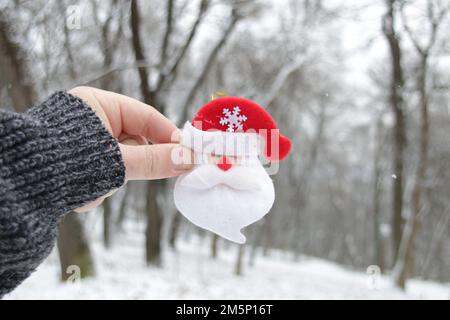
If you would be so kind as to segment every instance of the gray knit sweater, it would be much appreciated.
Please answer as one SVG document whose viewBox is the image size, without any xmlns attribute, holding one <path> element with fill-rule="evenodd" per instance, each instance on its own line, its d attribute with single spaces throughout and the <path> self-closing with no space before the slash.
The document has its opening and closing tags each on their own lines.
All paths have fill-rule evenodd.
<svg viewBox="0 0 450 320">
<path fill-rule="evenodd" d="M 110 135 L 94 112 L 82 100 L 64 92 L 57 92 L 43 103 L 32 108 L 24 115 L 0 110 L 0 298 L 12 290 L 31 274 L 49 253 L 54 245 L 59 221 L 65 213 L 90 202 L 116 188 L 120 187 L 124 182 L 125 171 L 117 141 Z"/>
</svg>

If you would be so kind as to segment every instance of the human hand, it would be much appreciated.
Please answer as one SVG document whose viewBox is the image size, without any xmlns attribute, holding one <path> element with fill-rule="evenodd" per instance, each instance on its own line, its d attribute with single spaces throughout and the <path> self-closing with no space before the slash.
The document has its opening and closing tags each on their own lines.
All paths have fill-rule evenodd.
<svg viewBox="0 0 450 320">
<path fill-rule="evenodd" d="M 185 154 L 190 151 L 173 142 L 177 140 L 178 130 L 174 124 L 154 108 L 129 97 L 115 93 L 90 87 L 77 87 L 69 91 L 69 93 L 80 98 L 93 109 L 111 135 L 119 140 L 119 145 L 126 170 L 125 177 L 126 181 L 131 180 L 148 180 L 165 178 L 179 175 L 191 169 L 193 165 L 189 162 L 173 163 L 173 154 L 178 153 L 177 158 L 185 158 Z M 112 195 L 115 191 L 108 194 L 83 207 L 76 210 L 78 212 L 83 212 L 91 209 L 101 204 L 106 197 Z M 154 144 L 149 145 L 148 140 Z"/>
</svg>

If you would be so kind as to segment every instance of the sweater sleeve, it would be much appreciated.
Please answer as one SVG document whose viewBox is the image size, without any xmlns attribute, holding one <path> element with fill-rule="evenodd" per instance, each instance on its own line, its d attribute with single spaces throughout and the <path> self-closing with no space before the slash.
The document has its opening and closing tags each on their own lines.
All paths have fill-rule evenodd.
<svg viewBox="0 0 450 320">
<path fill-rule="evenodd" d="M 57 226 L 64 213 L 82 206 L 124 184 L 125 170 L 117 141 L 110 135 L 94 112 L 80 99 L 64 92 L 57 92 L 41 104 L 22 114 L 0 111 L 0 298 L 12 290 L 31 274 L 50 252 L 54 245 L 57 231 Z"/>
</svg>

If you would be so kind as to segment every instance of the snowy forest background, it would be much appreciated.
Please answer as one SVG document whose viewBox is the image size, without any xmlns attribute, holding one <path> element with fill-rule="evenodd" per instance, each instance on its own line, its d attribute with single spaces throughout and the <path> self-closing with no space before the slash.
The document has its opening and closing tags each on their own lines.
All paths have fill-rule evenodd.
<svg viewBox="0 0 450 320">
<path fill-rule="evenodd" d="M 139 99 L 156 107 L 179 125 L 187 119 L 217 91 L 254 99 L 273 114 L 284 134 L 293 139 L 293 152 L 273 178 L 277 192 L 275 206 L 264 220 L 245 229 L 248 243 L 239 247 L 190 224 L 174 208 L 172 196 L 174 180 L 130 183 L 90 214 L 68 214 L 60 227 L 57 249 L 37 272 L 9 297 L 16 298 L 227 298 L 406 298 L 448 298 L 450 294 L 450 92 L 450 0 L 281 0 L 139 0 L 47 0 L 0 0 L 0 107 L 22 112 L 55 91 L 85 85 L 116 91 Z M 380 289 L 365 285 L 378 278 Z M 74 265 L 81 267 L 80 282 Z"/>
</svg>

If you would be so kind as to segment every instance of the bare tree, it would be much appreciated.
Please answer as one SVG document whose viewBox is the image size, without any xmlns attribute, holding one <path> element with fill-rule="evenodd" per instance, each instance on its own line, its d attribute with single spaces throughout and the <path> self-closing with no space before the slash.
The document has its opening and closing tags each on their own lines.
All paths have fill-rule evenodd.
<svg viewBox="0 0 450 320">
<path fill-rule="evenodd" d="M 218 248 L 219 236 L 217 234 L 213 234 L 212 236 L 211 247 L 211 256 L 213 259 L 217 259 L 218 255 Z"/>
<path fill-rule="evenodd" d="M 148 184 L 146 196 L 145 207 L 145 211 L 147 214 L 146 241 L 146 262 L 150 265 L 161 266 L 162 262 L 162 254 L 161 256 L 162 248 L 161 240 L 162 224 L 162 214 L 159 206 L 157 200 L 157 192 L 161 189 L 159 181 L 149 181 Z"/>
<path fill-rule="evenodd" d="M 178 232 L 182 219 L 181 215 L 175 210 L 173 214 L 174 215 L 171 222 L 169 230 L 169 244 L 170 248 L 175 249 L 176 249 L 176 243 L 178 235 Z"/>
<path fill-rule="evenodd" d="M 150 181 L 147 183 L 146 204 L 147 221 L 146 238 L 146 260 L 148 264 L 159 265 L 161 264 L 161 239 L 162 214 L 157 202 L 158 187 L 161 183 L 157 181 Z M 132 32 L 132 44 L 136 62 L 138 63 L 146 60 L 141 41 L 141 23 L 139 9 L 137 0 L 131 0 L 131 16 L 130 21 Z M 155 102 L 155 92 L 151 90 L 149 82 L 149 76 L 146 68 L 138 68 L 138 70 L 140 81 L 140 91 L 145 103 L 156 107 Z M 173 9 L 172 0 L 170 2 L 169 8 Z M 171 17 L 171 12 L 167 14 Z M 160 106 L 159 110 L 163 112 Z"/>
<path fill-rule="evenodd" d="M 65 22 L 64 21 L 63 32 L 64 36 L 65 52 L 67 60 L 67 62 L 66 66 L 69 73 L 71 79 L 76 79 L 77 77 L 77 72 L 75 68 L 75 64 L 76 65 L 70 37 L 71 37 L 70 30 L 67 23 Z M 58 1 L 56 2 L 58 6 L 59 12 L 59 13 L 64 19 L 65 21 L 66 15 L 66 2 L 63 0 L 62 1 Z"/>
<path fill-rule="evenodd" d="M 235 275 L 239 276 L 243 275 L 243 267 L 244 263 L 243 262 L 245 250 L 245 244 L 241 244 L 243 245 L 239 245 L 237 253 L 237 255 L 234 273 Z"/>
<path fill-rule="evenodd" d="M 142 45 L 141 40 L 141 20 L 137 0 L 131 0 L 131 14 L 130 21 L 132 33 L 132 43 L 135 59 L 137 63 L 146 61 L 146 59 Z M 149 83 L 149 76 L 146 68 L 138 68 L 139 77 L 140 81 L 140 90 L 142 95 L 145 102 L 150 105 L 154 105 L 154 93 L 151 89 Z"/>
<path fill-rule="evenodd" d="M 27 74 L 26 56 L 23 49 L 14 41 L 14 37 L 12 33 L 10 24 L 6 16 L 6 12 L 1 11 L 0 14 L 0 71 L 2 75 L 0 78 L 0 92 L 6 89 L 11 99 L 12 107 L 18 112 L 22 112 L 35 103 L 36 95 L 33 87 Z"/>
<path fill-rule="evenodd" d="M 124 222 L 127 215 L 127 211 L 129 208 L 129 199 L 131 196 L 132 190 L 130 184 L 128 184 L 123 187 L 125 190 L 123 196 L 121 200 L 120 206 L 116 221 L 117 228 L 122 231 L 123 223 Z"/>
<path fill-rule="evenodd" d="M 438 256 L 437 253 L 439 247 L 445 241 L 445 237 L 448 232 L 450 220 L 450 205 L 448 205 L 441 215 L 441 216 L 436 225 L 435 230 L 433 230 L 433 234 L 432 238 L 430 242 L 430 248 L 427 253 L 420 272 L 421 277 L 424 277 L 432 261 Z"/>
<path fill-rule="evenodd" d="M 92 0 L 91 3 L 93 10 L 93 14 L 96 25 L 100 28 L 100 36 L 101 38 L 99 43 L 103 58 L 103 70 L 110 70 L 113 66 L 115 55 L 123 35 L 122 17 L 123 11 L 120 7 L 118 0 L 112 0 L 108 8 L 106 19 L 101 22 L 99 15 L 98 1 Z M 119 82 L 116 78 L 116 73 L 111 72 L 105 74 L 99 79 L 101 88 L 108 90 L 117 90 L 117 86 Z M 114 33 L 113 27 L 114 21 L 117 25 L 117 29 Z M 116 20 L 116 22 L 114 19 L 118 12 L 119 15 Z"/>
<path fill-rule="evenodd" d="M 379 114 L 376 120 L 374 136 L 373 166 L 373 198 L 372 202 L 373 218 L 373 246 L 374 244 L 373 253 L 374 251 L 373 260 L 383 273 L 385 268 L 384 249 L 384 245 L 383 238 L 380 231 L 381 225 L 381 212 L 382 176 L 381 160 L 382 152 L 381 148 L 384 143 L 382 136 L 383 136 L 383 131 L 382 114 Z"/>
<path fill-rule="evenodd" d="M 59 234 L 57 239 L 57 243 L 60 260 L 61 272 L 61 280 L 63 281 L 67 280 L 70 276 L 68 272 L 70 266 L 77 266 L 81 272 L 80 276 L 83 278 L 94 275 L 94 267 L 90 249 L 84 231 L 84 227 L 79 217 L 80 214 L 75 212 L 70 212 L 64 217 L 62 222 L 59 227 Z"/>
<path fill-rule="evenodd" d="M 57 243 L 61 266 L 61 279 L 65 280 L 68 275 L 66 272 L 68 266 L 72 265 L 76 265 L 80 267 L 82 273 L 82 277 L 86 277 L 94 274 L 93 260 L 88 242 L 84 234 L 84 226 L 79 215 L 74 212 L 71 212 L 63 219 L 59 227 L 59 231 Z M 67 62 L 65 65 L 72 81 L 76 80 L 78 74 L 74 64 L 76 63 L 73 58 L 71 38 L 70 38 L 65 19 L 63 19 L 64 27 L 64 47 L 63 49 L 67 55 Z M 64 6 L 59 5 L 59 9 L 61 10 L 60 14 L 65 18 L 65 11 Z"/>
<path fill-rule="evenodd" d="M 103 241 L 104 245 L 107 249 L 111 248 L 112 242 L 112 229 L 111 231 L 112 226 L 111 222 L 112 218 L 112 210 L 111 199 L 108 198 L 103 201 L 103 206 L 102 204 L 103 210 Z"/>
<path fill-rule="evenodd" d="M 181 47 L 178 54 L 174 60 L 174 62 L 168 68 L 168 70 L 164 70 L 159 82 L 159 88 L 164 84 L 166 85 L 172 83 L 176 80 L 177 72 L 180 64 L 183 59 L 188 51 L 194 38 L 197 33 L 199 26 L 209 5 L 210 0 L 201 0 L 199 6 L 198 13 L 190 32 L 185 42 Z"/>
<path fill-rule="evenodd" d="M 409 22 L 404 13 L 405 5 L 402 6 L 402 13 L 403 23 L 407 34 L 420 58 L 418 77 L 418 88 L 420 99 L 420 124 L 418 164 L 416 169 L 414 185 L 412 192 L 412 205 L 410 214 L 405 229 L 394 271 L 395 282 L 399 287 L 404 288 L 409 275 L 411 274 L 414 263 L 414 250 L 415 240 L 420 227 L 420 219 L 424 216 L 426 211 L 423 199 L 423 189 L 426 188 L 427 178 L 428 158 L 430 139 L 429 100 L 428 85 L 429 63 L 429 59 L 436 41 L 438 30 L 449 8 L 447 7 L 440 9 L 436 6 L 436 1 L 429 0 L 427 6 L 427 21 L 430 25 L 430 32 L 428 42 L 424 45 L 420 44 L 419 41 L 410 27 Z"/>
<path fill-rule="evenodd" d="M 189 106 L 193 100 L 200 87 L 204 82 L 220 50 L 225 44 L 231 35 L 238 22 L 241 17 L 238 13 L 233 7 L 230 21 L 227 28 L 224 32 L 222 36 L 208 56 L 205 63 L 200 72 L 197 78 L 184 101 L 182 109 L 182 115 L 179 120 L 178 125 L 181 125 L 188 117 Z"/>
<path fill-rule="evenodd" d="M 393 251 L 396 258 L 399 249 L 402 235 L 402 228 L 403 223 L 402 219 L 404 187 L 404 154 L 406 146 L 405 109 L 405 102 L 403 96 L 404 79 L 402 63 L 402 53 L 400 45 L 399 35 L 396 29 L 397 9 L 398 0 L 385 0 L 386 8 L 386 12 L 382 19 L 383 27 L 383 32 L 389 46 L 391 63 L 391 72 L 390 95 L 389 101 L 391 109 L 394 115 L 394 126 L 393 133 L 394 137 L 393 152 L 393 168 L 394 172 L 392 181 L 393 185 L 392 202 L 392 223 Z"/>
<path fill-rule="evenodd" d="M 300 253 L 300 243 L 301 217 L 302 211 L 307 207 L 311 186 L 310 182 L 313 177 L 314 171 L 315 171 L 319 154 L 319 149 L 323 142 L 327 118 L 326 116 L 327 102 L 322 98 L 320 102 L 320 105 L 317 117 L 316 131 L 311 144 L 311 148 L 308 159 L 302 172 L 300 178 L 294 177 L 289 177 L 294 186 L 295 194 L 291 201 L 293 202 L 293 207 L 296 208 L 294 214 L 294 223 L 295 225 L 293 242 L 294 250 L 294 258 L 297 259 Z M 293 181 L 294 178 L 297 181 Z"/>
<path fill-rule="evenodd" d="M 108 13 L 105 20 L 101 22 L 99 15 L 98 1 L 91 1 L 91 5 L 93 10 L 93 14 L 94 20 L 100 31 L 101 40 L 99 43 L 100 47 L 99 49 L 103 56 L 103 69 L 108 70 L 113 67 L 114 57 L 123 34 L 122 31 L 121 11 L 119 7 L 118 0 L 112 0 L 108 8 Z M 108 198 L 103 201 L 103 240 L 105 248 L 110 248 L 112 244 L 113 230 L 113 217 L 112 198 Z M 116 73 L 112 72 L 106 74 L 99 79 L 100 87 L 106 90 L 119 91 L 120 83 L 117 79 Z M 115 33 L 113 32 L 112 27 L 116 10 L 120 13 L 117 23 L 117 29 Z"/>
</svg>

